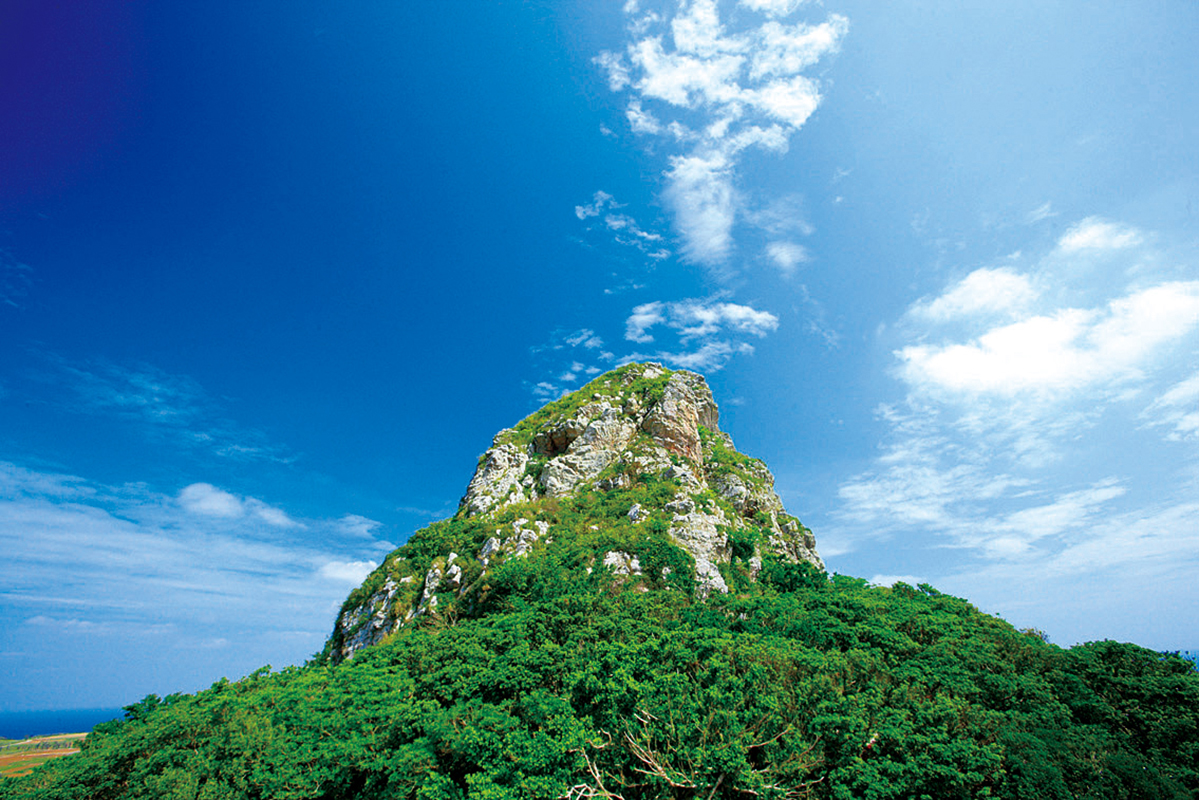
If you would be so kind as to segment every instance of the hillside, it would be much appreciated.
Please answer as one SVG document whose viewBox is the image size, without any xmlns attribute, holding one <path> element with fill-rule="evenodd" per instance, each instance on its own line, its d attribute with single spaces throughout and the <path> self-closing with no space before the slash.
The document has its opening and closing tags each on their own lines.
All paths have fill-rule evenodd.
<svg viewBox="0 0 1200 800">
<path fill-rule="evenodd" d="M 150 697 L 128 708 L 126 721 L 100 725 L 77 756 L 50 763 L 28 778 L 0 781 L 0 798 L 721 798 L 1180 798 L 1197 796 L 1197 675 L 1193 663 L 1115 641 L 1062 649 L 925 585 L 884 587 L 825 572 L 812 534 L 783 509 L 766 466 L 738 452 L 719 426 L 717 407 L 700 375 L 629 364 L 500 432 L 480 460 L 456 515 L 414 533 L 344 602 L 324 651 L 307 665 L 220 683 L 193 696 Z"/>
</svg>

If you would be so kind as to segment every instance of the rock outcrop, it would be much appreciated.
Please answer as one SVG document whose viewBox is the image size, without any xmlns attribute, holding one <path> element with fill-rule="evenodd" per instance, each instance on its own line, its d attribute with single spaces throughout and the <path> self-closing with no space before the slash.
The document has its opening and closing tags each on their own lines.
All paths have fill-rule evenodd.
<svg viewBox="0 0 1200 800">
<path fill-rule="evenodd" d="M 438 612 L 444 602 L 466 611 L 488 596 L 490 573 L 509 558 L 526 558 L 554 545 L 594 551 L 589 573 L 603 572 L 633 588 L 686 590 L 701 596 L 731 590 L 730 581 L 754 580 L 766 556 L 793 562 L 806 561 L 823 570 L 811 532 L 786 513 L 765 464 L 736 452 L 730 437 L 719 429 L 717 406 L 703 376 L 650 363 L 628 365 L 603 376 L 496 435 L 478 465 L 454 518 L 420 531 L 378 568 L 344 605 L 330 642 L 334 660 L 346 659 L 407 623 Z M 446 541 L 444 555 L 430 554 L 431 542 Z M 662 562 L 664 552 L 677 556 L 671 563 Z"/>
</svg>

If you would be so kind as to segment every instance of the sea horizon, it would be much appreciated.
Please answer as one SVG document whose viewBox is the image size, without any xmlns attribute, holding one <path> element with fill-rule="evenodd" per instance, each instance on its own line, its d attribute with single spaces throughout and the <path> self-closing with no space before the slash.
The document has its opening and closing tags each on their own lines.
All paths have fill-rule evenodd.
<svg viewBox="0 0 1200 800">
<path fill-rule="evenodd" d="M 124 718 L 124 708 L 112 708 L 58 709 L 43 710 L 0 711 L 0 738 L 17 740 L 40 736 L 69 733 L 87 733 L 100 723 Z"/>
</svg>

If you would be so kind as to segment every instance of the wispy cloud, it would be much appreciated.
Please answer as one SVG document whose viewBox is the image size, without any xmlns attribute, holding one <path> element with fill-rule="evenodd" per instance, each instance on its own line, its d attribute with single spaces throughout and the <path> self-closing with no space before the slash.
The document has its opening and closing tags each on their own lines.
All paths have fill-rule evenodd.
<svg viewBox="0 0 1200 800">
<path fill-rule="evenodd" d="M 260 521 L 277 528 L 301 527 L 301 524 L 292 519 L 283 511 L 252 497 L 239 497 L 207 483 L 193 483 L 179 492 L 178 501 L 181 507 L 192 514 L 231 520 L 238 520 L 248 518 Z"/>
<path fill-rule="evenodd" d="M 766 247 L 767 255 L 784 276 L 792 275 L 798 266 L 807 262 L 811 259 L 805 246 L 789 241 L 774 241 L 768 243 Z"/>
<path fill-rule="evenodd" d="M 1043 258 L 1026 271 L 1010 267 L 976 269 L 910 306 L 894 329 L 904 340 L 894 353 L 904 399 L 880 406 L 877 415 L 888 431 L 879 456 L 862 472 L 840 483 L 834 541 L 842 553 L 865 546 L 871 539 L 903 536 L 954 549 L 973 566 L 1019 562 L 1041 574 L 1073 564 L 1082 570 L 1094 548 L 1084 541 L 1119 516 L 1140 529 L 1167 504 L 1175 515 L 1191 513 L 1194 558 L 1194 476 L 1172 474 L 1173 485 L 1144 486 L 1141 472 L 1124 468 L 1125 459 L 1145 460 L 1167 440 L 1195 437 L 1200 380 L 1195 375 L 1198 288 L 1195 280 L 1174 280 L 1170 270 L 1154 275 L 1130 266 L 1156 263 L 1147 234 L 1126 225 L 1089 218 L 1069 227 Z M 1120 452 L 1102 460 L 1090 454 L 1096 430 L 1120 429 Z M 1118 259 L 1119 263 L 1093 272 L 1097 250 Z M 1124 558 L 1136 569 L 1144 554 L 1126 551 Z M 1130 438 L 1138 427 L 1166 434 Z M 1100 302 L 1072 302 L 1100 296 Z"/>
<path fill-rule="evenodd" d="M 606 349 L 603 339 L 590 328 L 584 328 L 569 332 L 555 331 L 547 344 L 531 348 L 531 352 L 540 359 L 539 371 L 544 377 L 527 385 L 534 398 L 540 402 L 546 402 L 559 398 L 614 364 L 615 355 Z"/>
<path fill-rule="evenodd" d="M 10 251 L 4 248 L 0 248 L 0 306 L 7 306 L 13 308 L 19 308 L 25 300 L 33 283 L 32 279 L 33 271 L 31 267 L 17 259 Z"/>
<path fill-rule="evenodd" d="M 635 247 L 653 261 L 659 261 L 667 258 L 672 254 L 663 244 L 664 237 L 660 234 L 643 229 L 631 215 L 617 211 L 625 206 L 616 202 L 613 196 L 603 191 L 596 191 L 593 197 L 593 203 L 575 206 L 575 214 L 578 219 L 585 221 L 594 218 L 602 219 L 605 228 L 617 243 L 627 246 Z"/>
<path fill-rule="evenodd" d="M 665 363 L 676 368 L 702 372 L 714 372 L 722 369 L 732 356 L 738 354 L 748 355 L 754 352 L 753 346 L 748 343 L 725 340 L 703 342 L 698 346 L 677 351 L 661 350 L 650 353 L 635 352 L 623 358 L 620 363 L 628 363 L 638 361 L 656 361 Z"/>
<path fill-rule="evenodd" d="M 694 300 L 668 303 L 657 301 L 635 307 L 626 322 L 626 340 L 642 343 L 653 341 L 653 336 L 647 331 L 658 325 L 664 325 L 676 331 L 682 341 L 686 343 L 696 339 L 709 337 L 726 331 L 752 335 L 760 338 L 775 330 L 779 323 L 778 317 L 769 312 L 757 310 L 749 306 L 724 302 L 711 303 Z"/>
<path fill-rule="evenodd" d="M 1028 213 L 1026 217 L 1026 223 L 1033 224 L 1058 215 L 1058 212 L 1052 211 L 1052 204 L 1047 202 Z"/>
<path fill-rule="evenodd" d="M 607 74 L 610 90 L 629 93 L 626 116 L 633 133 L 660 138 L 678 150 L 669 156 L 663 198 L 672 213 L 683 257 L 722 274 L 734 248 L 733 229 L 747 202 L 736 186 L 736 172 L 744 151 L 786 152 L 790 138 L 809 118 L 821 101 L 819 83 L 801 74 L 825 56 L 837 51 L 849 25 L 845 18 L 835 14 L 814 25 L 779 21 L 795 11 L 797 4 L 781 0 L 745 2 L 742 7 L 763 15 L 755 25 L 730 31 L 722 21 L 716 0 L 694 0 L 682 3 L 676 13 L 644 11 L 637 2 L 627 3 L 630 39 L 623 52 L 603 51 L 595 61 Z"/>
<path fill-rule="evenodd" d="M 219 403 L 210 397 L 200 385 L 188 376 L 171 374 L 148 364 L 123 365 L 100 359 L 78 363 L 48 353 L 44 357 L 48 368 L 36 376 L 40 382 L 51 385 L 63 393 L 57 402 L 70 411 L 119 419 L 137 427 L 147 436 L 168 440 L 174 444 L 201 450 L 228 459 L 288 462 L 293 459 L 283 448 L 271 443 L 262 432 L 240 426 L 224 417 Z"/>
<path fill-rule="evenodd" d="M 740 337 L 749 336 L 761 338 L 777 329 L 779 321 L 774 314 L 745 305 L 723 302 L 688 300 L 679 302 L 657 301 L 636 306 L 627 317 L 625 339 L 643 345 L 655 341 L 654 328 L 661 326 L 673 336 L 679 348 L 658 350 L 652 353 L 635 352 L 620 359 L 619 363 L 647 360 L 661 361 L 678 368 L 705 371 L 720 370 L 733 355 L 754 353 L 754 346 Z"/>
<path fill-rule="evenodd" d="M 0 604 L 7 616 L 36 608 L 30 616 L 56 620 L 75 630 L 123 632 L 156 628 L 185 637 L 226 628 L 231 618 L 257 633 L 302 628 L 319 641 L 332 623 L 332 615 L 354 579 L 373 567 L 369 554 L 377 552 L 373 532 L 379 524 L 360 516 L 297 520 L 283 510 L 251 497 L 239 496 L 207 483 L 193 483 L 172 496 L 139 485 L 109 486 L 73 476 L 43 472 L 0 461 L 0 541 L 8 568 L 0 572 Z"/>
<path fill-rule="evenodd" d="M 1200 375 L 1193 375 L 1171 387 L 1154 400 L 1138 417 L 1147 420 L 1144 427 L 1166 428 L 1165 438 L 1171 441 L 1195 439 L 1200 431 Z"/>
</svg>

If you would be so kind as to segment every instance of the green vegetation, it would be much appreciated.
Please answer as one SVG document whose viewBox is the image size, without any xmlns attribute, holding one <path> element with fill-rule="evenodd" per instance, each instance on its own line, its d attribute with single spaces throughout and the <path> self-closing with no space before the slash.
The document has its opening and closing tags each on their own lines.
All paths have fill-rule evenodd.
<svg viewBox="0 0 1200 800">
<path fill-rule="evenodd" d="M 647 378 L 642 375 L 646 365 L 633 363 L 623 366 L 601 375 L 578 390 L 544 406 L 518 423 L 515 427 L 502 432 L 497 439 L 497 444 L 516 444 L 522 446 L 529 444 L 538 431 L 562 421 L 574 418 L 585 404 L 601 400 L 636 396 L 644 409 L 661 401 L 672 372 L 664 370 L 658 377 Z"/>
<path fill-rule="evenodd" d="M 713 474 L 718 474 L 734 472 L 745 479 L 758 473 L 766 471 L 766 467 L 761 460 L 743 454 L 727 446 L 723 436 L 715 435 L 704 426 L 697 427 L 705 454 L 706 469 Z"/>
<path fill-rule="evenodd" d="M 78 755 L 50 762 L 26 778 L 0 781 L 0 798 L 584 798 L 799 798 L 1195 798 L 1197 672 L 1189 661 L 1127 644 L 1100 641 L 1063 650 L 926 586 L 881 588 L 800 565 L 768 560 L 756 581 L 737 594 L 696 600 L 686 591 L 626 591 L 620 577 L 580 569 L 571 550 L 542 549 L 495 570 L 485 608 L 470 617 L 429 618 L 338 666 L 321 662 L 218 684 L 193 696 L 150 697 L 128 708 L 126 721 L 99 725 Z M 560 506 L 558 526 L 621 514 L 600 496 Z M 587 545 L 635 547 L 617 525 Z"/>
</svg>

